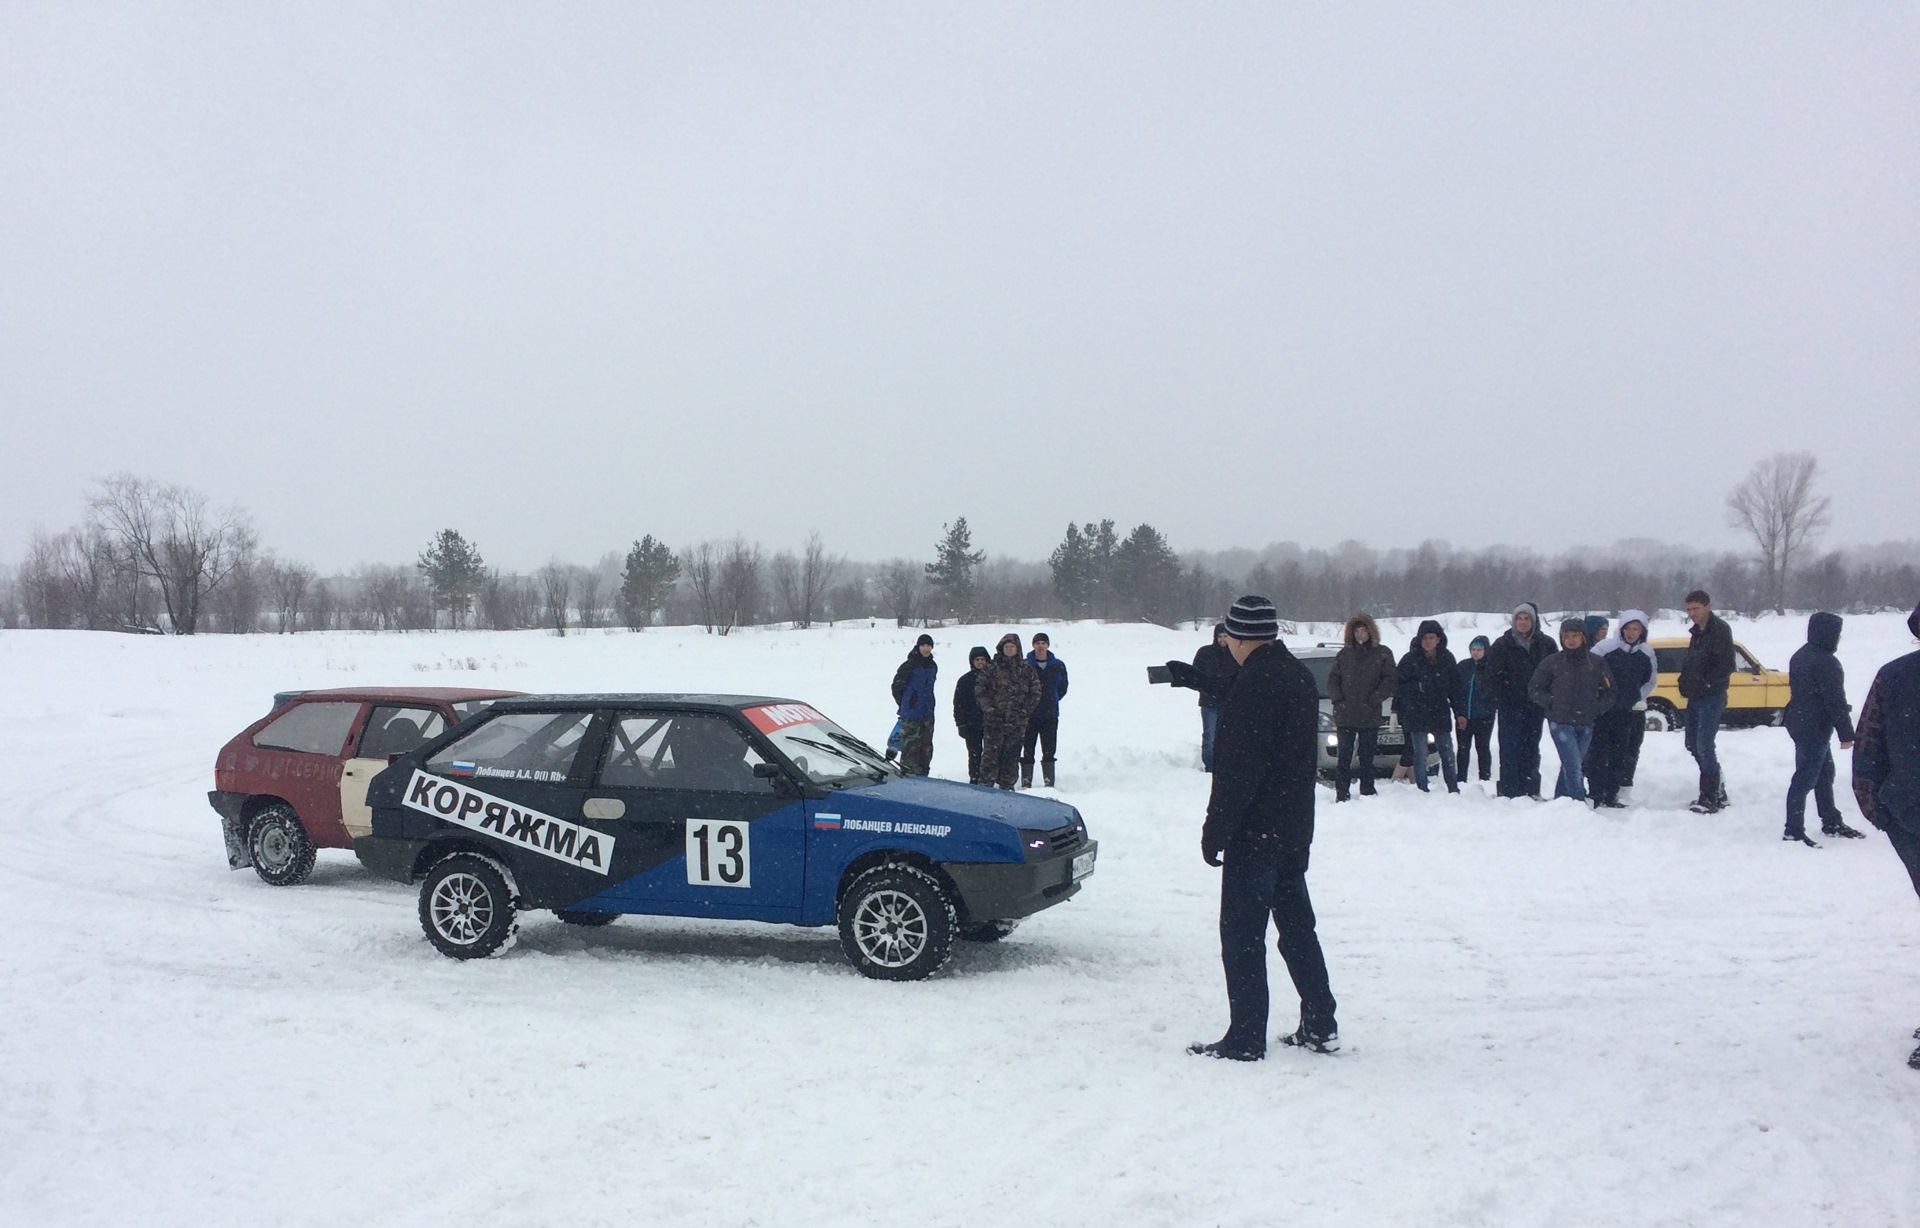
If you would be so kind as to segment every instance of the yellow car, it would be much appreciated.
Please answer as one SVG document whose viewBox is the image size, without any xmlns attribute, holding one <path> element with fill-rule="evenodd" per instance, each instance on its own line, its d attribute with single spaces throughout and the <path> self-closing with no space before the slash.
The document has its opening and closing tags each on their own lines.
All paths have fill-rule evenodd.
<svg viewBox="0 0 1920 1228">
<path fill-rule="evenodd" d="M 1789 676 L 1784 672 L 1766 669 L 1742 644 L 1734 643 L 1735 669 L 1729 680 L 1728 704 L 1722 727 L 1778 725 L 1783 722 L 1785 708 L 1790 697 Z M 1687 637 L 1655 638 L 1649 641 L 1655 653 L 1658 670 L 1657 685 L 1648 700 L 1647 718 L 1649 730 L 1672 730 L 1682 728 L 1687 701 L 1679 692 L 1679 676 L 1689 642 Z"/>
</svg>

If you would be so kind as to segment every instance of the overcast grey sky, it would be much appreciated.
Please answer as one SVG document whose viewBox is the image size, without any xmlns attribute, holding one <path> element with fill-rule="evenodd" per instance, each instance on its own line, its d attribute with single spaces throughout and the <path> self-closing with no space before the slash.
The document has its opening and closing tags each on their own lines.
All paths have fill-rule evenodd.
<svg viewBox="0 0 1920 1228">
<path fill-rule="evenodd" d="M 1906 4 L 924 6 L 920 5 L 81 5 L 14 1 L 0 8 L 0 560 L 19 559 L 31 527 L 74 523 L 89 479 L 121 469 L 192 485 L 252 510 L 268 545 L 326 568 L 411 558 L 439 526 L 459 526 L 502 566 L 594 557 L 648 532 L 674 543 L 741 532 L 777 549 L 815 529 L 856 558 L 929 554 L 942 522 L 964 513 L 988 550 L 1042 558 L 1070 519 L 1151 520 L 1180 548 L 1336 543 L 1561 546 L 1635 536 L 1730 546 L 1723 495 L 1765 453 L 1810 447 L 1826 466 L 1837 543 L 1920 537 L 1920 8 Z"/>
</svg>

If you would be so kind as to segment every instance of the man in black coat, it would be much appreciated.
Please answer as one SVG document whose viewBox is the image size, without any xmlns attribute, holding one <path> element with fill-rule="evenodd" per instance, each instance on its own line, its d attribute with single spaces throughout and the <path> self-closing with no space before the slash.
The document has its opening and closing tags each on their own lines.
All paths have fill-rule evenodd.
<svg viewBox="0 0 1920 1228">
<path fill-rule="evenodd" d="M 1835 655 L 1844 621 L 1838 614 L 1822 611 L 1810 615 L 1806 642 L 1790 660 L 1790 699 L 1785 712 L 1785 726 L 1795 745 L 1795 769 L 1787 792 L 1784 840 L 1818 847 L 1805 833 L 1805 805 L 1808 792 L 1813 791 L 1825 836 L 1862 839 L 1863 834 L 1845 823 L 1834 799 L 1835 768 L 1829 742 L 1837 733 L 1842 750 L 1852 749 L 1855 733 L 1845 692 L 1844 669 Z"/>
<path fill-rule="evenodd" d="M 1269 915 L 1279 930 L 1279 949 L 1301 1000 L 1299 1026 L 1281 1042 L 1323 1053 L 1336 1049 L 1335 1008 L 1305 877 L 1314 833 L 1318 688 L 1310 672 L 1279 641 L 1276 609 L 1265 598 L 1249 596 L 1235 602 L 1226 622 L 1229 649 L 1240 668 L 1222 711 L 1216 745 L 1212 790 L 1202 834 L 1202 853 L 1208 865 L 1223 866 L 1219 923 L 1222 957 L 1230 1006 L 1230 1025 L 1220 1041 L 1189 1046 L 1190 1053 L 1244 1062 L 1265 1057 L 1269 1002 L 1264 942 Z"/>
<path fill-rule="evenodd" d="M 1920 652 L 1912 652 L 1881 667 L 1862 707 L 1853 754 L 1852 788 L 1866 820 L 1887 835 L 1908 872 L 1916 892 L 1920 894 Z M 1907 622 L 1911 634 L 1920 639 L 1920 610 L 1917 606 Z M 1908 1058 L 1909 1067 L 1920 1071 L 1920 1048 Z"/>
<path fill-rule="evenodd" d="M 1448 649 L 1445 632 L 1437 620 L 1429 619 L 1421 622 L 1412 647 L 1398 665 L 1396 694 L 1416 787 L 1428 792 L 1427 741 L 1431 735 L 1440 758 L 1443 777 L 1448 793 L 1459 793 L 1453 743 L 1454 710 L 1462 705 L 1456 661 Z"/>
<path fill-rule="evenodd" d="M 1483 668 L 1497 705 L 1499 760 L 1498 796 L 1507 798 L 1530 797 L 1541 801 L 1540 738 L 1546 714 L 1530 700 L 1530 684 L 1540 664 L 1558 648 L 1541 626 L 1538 608 L 1532 603 L 1522 603 L 1513 609 L 1510 629 L 1489 647 Z"/>
<path fill-rule="evenodd" d="M 1203 727 L 1201 752 L 1204 771 L 1212 772 L 1219 713 L 1240 667 L 1230 652 L 1225 623 L 1215 625 L 1213 640 L 1196 651 L 1192 665 L 1198 684 L 1200 709 Z"/>
<path fill-rule="evenodd" d="M 1688 808 L 1696 813 L 1709 814 L 1725 809 L 1727 799 L 1716 749 L 1717 734 L 1728 703 L 1728 684 L 1735 665 L 1732 635 L 1729 625 L 1712 611 L 1710 596 L 1703 590 L 1694 590 L 1685 597 L 1685 611 L 1692 624 L 1678 682 L 1679 693 L 1687 700 L 1685 731 L 1686 746 L 1698 764 L 1700 774 L 1699 797 Z"/>
<path fill-rule="evenodd" d="M 990 656 L 985 646 L 975 646 L 969 653 L 970 670 L 958 678 L 952 700 L 952 709 L 956 729 L 968 747 L 969 783 L 993 783 L 981 779 L 981 762 L 984 734 L 984 721 L 975 690 L 976 681 L 990 663 Z"/>
</svg>

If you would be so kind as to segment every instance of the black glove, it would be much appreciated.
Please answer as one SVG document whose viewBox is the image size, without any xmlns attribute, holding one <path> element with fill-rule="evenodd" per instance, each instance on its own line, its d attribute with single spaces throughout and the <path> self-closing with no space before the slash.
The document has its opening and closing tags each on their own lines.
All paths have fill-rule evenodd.
<svg viewBox="0 0 1920 1228">
<path fill-rule="evenodd" d="M 1166 666 L 1172 686 L 1198 690 L 1202 686 L 1199 672 L 1191 663 L 1177 660 L 1168 660 Z"/>
<path fill-rule="evenodd" d="M 1211 833 L 1203 828 L 1201 845 L 1204 860 L 1210 866 L 1217 867 L 1221 866 L 1224 849 L 1223 842 L 1217 841 Z"/>
</svg>

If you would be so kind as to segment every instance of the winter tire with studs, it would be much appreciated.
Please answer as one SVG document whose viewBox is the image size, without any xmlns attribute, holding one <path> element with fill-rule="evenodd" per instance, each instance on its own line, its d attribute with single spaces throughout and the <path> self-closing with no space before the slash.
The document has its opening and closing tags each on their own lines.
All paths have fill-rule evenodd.
<svg viewBox="0 0 1920 1228">
<path fill-rule="evenodd" d="M 254 870 L 262 880 L 273 886 L 290 886 L 306 881 L 314 867 L 317 852 L 293 808 L 283 802 L 269 805 L 253 817 L 248 829 L 248 849 Z"/>
<path fill-rule="evenodd" d="M 433 865 L 422 884 L 419 906 L 420 922 L 427 937 L 440 952 L 455 959 L 483 958 L 500 950 L 517 934 L 516 903 L 508 880 L 497 861 L 474 854 L 462 853 L 446 857 Z"/>
<path fill-rule="evenodd" d="M 857 970 L 872 978 L 899 981 L 920 980 L 932 975 L 949 961 L 958 927 L 954 907 L 940 881 L 931 874 L 911 865 L 892 863 L 865 870 L 848 886 L 839 903 L 839 927 L 843 949 Z"/>
</svg>

